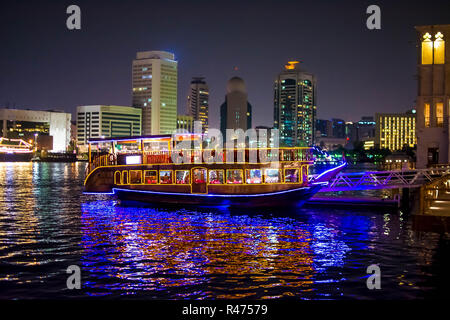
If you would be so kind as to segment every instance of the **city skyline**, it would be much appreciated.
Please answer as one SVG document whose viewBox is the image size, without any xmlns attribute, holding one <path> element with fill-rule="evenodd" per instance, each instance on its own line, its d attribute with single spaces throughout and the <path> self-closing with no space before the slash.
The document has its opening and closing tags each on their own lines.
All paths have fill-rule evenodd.
<svg viewBox="0 0 450 320">
<path fill-rule="evenodd" d="M 448 4 L 443 1 L 434 1 L 430 8 L 408 2 L 408 11 L 384 1 L 379 2 L 382 12 L 382 30 L 370 31 L 365 26 L 367 3 L 341 7 L 334 3 L 315 5 L 286 1 L 284 6 L 277 6 L 272 2 L 258 2 L 258 20 L 252 14 L 253 2 L 224 7 L 219 3 L 203 3 L 198 13 L 182 2 L 172 4 L 177 7 L 164 19 L 156 13 L 153 19 L 143 19 L 145 14 L 151 15 L 153 10 L 160 13 L 168 8 L 167 4 L 155 3 L 153 8 L 141 1 L 134 1 L 127 17 L 122 17 L 123 5 L 118 3 L 110 11 L 106 2 L 90 3 L 79 0 L 82 16 L 82 28 L 78 32 L 65 29 L 66 3 L 43 3 L 38 6 L 32 3 L 8 4 L 0 11 L 9 15 L 1 18 L 3 43 L 7 49 L 0 53 L 3 73 L 0 83 L 0 104 L 4 106 L 37 109 L 60 109 L 75 115 L 77 106 L 98 104 L 111 105 L 131 105 L 131 63 L 137 52 L 147 50 L 162 50 L 173 52 L 179 64 L 178 95 L 178 113 L 183 114 L 191 77 L 205 76 L 210 87 L 210 127 L 219 127 L 219 109 L 225 95 L 226 81 L 234 76 L 243 77 L 248 87 L 249 100 L 256 110 L 253 125 L 273 126 L 273 82 L 287 61 L 298 58 L 306 69 L 316 75 L 318 88 L 317 117 L 323 119 L 337 117 L 356 122 L 363 116 L 381 112 L 400 112 L 415 105 L 416 91 L 415 69 L 417 61 L 414 25 L 445 22 L 445 14 Z M 277 21 L 281 19 L 298 34 L 299 41 L 285 42 L 293 34 L 281 33 L 284 26 Z M 186 13 L 201 15 L 202 21 L 192 22 Z M 185 34 L 192 30 L 197 31 L 195 38 L 186 40 Z M 228 25 L 223 20 L 227 15 L 233 17 L 233 23 Z M 320 13 L 324 18 L 317 22 L 313 17 Z M 11 18 L 21 11 L 21 20 Z M 285 7 L 293 8 L 287 13 Z M 32 50 L 39 45 L 40 50 Z M 349 55 L 349 47 L 354 48 Z"/>
</svg>

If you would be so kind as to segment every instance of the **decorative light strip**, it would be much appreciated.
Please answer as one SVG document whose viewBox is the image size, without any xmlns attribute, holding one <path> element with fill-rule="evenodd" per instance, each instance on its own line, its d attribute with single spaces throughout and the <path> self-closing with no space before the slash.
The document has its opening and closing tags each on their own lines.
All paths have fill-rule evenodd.
<svg viewBox="0 0 450 320">
<path fill-rule="evenodd" d="M 137 190 L 118 188 L 114 188 L 112 189 L 114 194 L 118 191 L 130 192 L 143 193 L 151 194 L 168 195 L 178 195 L 209 197 L 222 197 L 226 198 L 231 197 L 240 197 L 244 198 L 249 197 L 259 197 L 276 195 L 288 193 L 306 189 L 311 189 L 311 187 L 303 187 L 294 189 L 275 192 L 249 195 L 233 195 L 211 194 L 200 194 L 184 193 L 162 192 L 155 191 Z"/>
</svg>

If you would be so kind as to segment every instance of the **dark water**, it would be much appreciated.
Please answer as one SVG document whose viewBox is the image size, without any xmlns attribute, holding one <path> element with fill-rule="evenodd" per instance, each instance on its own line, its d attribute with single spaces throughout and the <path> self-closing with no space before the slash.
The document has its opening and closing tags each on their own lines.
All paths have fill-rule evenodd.
<svg viewBox="0 0 450 320">
<path fill-rule="evenodd" d="M 0 163 L 0 298 L 18 298 L 113 297 L 188 299 L 223 298 L 260 298 L 269 299 L 291 297 L 303 299 L 448 298 L 449 272 L 449 239 L 434 233 L 418 233 L 412 230 L 408 212 L 399 213 L 322 209 L 299 209 L 293 212 L 231 211 L 225 208 L 195 210 L 189 209 L 162 209 L 122 207 L 106 196 L 96 197 L 81 194 L 85 163 L 63 164 Z M 366 286 L 366 268 L 371 264 L 379 264 L 381 268 L 381 291 L 368 290 Z M 81 268 L 82 290 L 67 290 L 66 285 L 66 267 L 75 264 Z"/>
</svg>

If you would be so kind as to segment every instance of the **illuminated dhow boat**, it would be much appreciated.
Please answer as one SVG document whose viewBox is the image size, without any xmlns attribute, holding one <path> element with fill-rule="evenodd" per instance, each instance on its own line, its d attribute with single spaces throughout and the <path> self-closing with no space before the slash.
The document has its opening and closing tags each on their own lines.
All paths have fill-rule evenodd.
<svg viewBox="0 0 450 320">
<path fill-rule="evenodd" d="M 97 139 L 89 140 L 89 161 L 85 183 L 85 193 L 104 193 L 117 195 L 120 200 L 181 205 L 220 206 L 239 206 L 243 207 L 300 205 L 318 191 L 322 185 L 327 183 L 330 176 L 338 173 L 341 168 L 337 167 L 317 177 L 312 181 L 308 181 L 309 168 L 314 163 L 310 148 L 240 148 L 215 150 L 201 149 L 200 144 L 194 149 L 179 149 L 178 143 L 189 140 L 195 142 L 200 136 L 181 134 L 176 136 L 166 135 Z M 205 159 L 205 154 L 211 155 L 210 159 Z"/>
<path fill-rule="evenodd" d="M 0 162 L 13 162 L 30 161 L 33 155 L 32 145 L 21 139 L 11 139 L 0 137 Z"/>
</svg>

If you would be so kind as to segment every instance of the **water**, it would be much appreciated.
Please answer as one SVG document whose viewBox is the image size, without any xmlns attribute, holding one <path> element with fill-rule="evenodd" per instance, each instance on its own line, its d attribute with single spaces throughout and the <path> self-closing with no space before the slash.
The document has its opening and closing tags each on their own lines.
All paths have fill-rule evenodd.
<svg viewBox="0 0 450 320">
<path fill-rule="evenodd" d="M 0 298 L 20 298 L 116 297 L 131 298 L 190 299 L 244 298 L 273 299 L 287 297 L 303 299 L 445 298 L 449 283 L 448 238 L 432 233 L 418 233 L 413 230 L 408 213 L 373 212 L 360 210 L 300 209 L 291 212 L 263 211 L 248 212 L 223 208 L 195 210 L 189 209 L 137 208 L 119 206 L 109 197 L 81 195 L 85 163 L 66 164 L 50 163 L 0 163 Z M 366 286 L 366 266 L 375 263 L 380 264 L 382 275 L 382 290 L 369 291 Z M 66 285 L 66 267 L 74 264 L 81 267 L 82 290 L 67 290 Z"/>
</svg>

